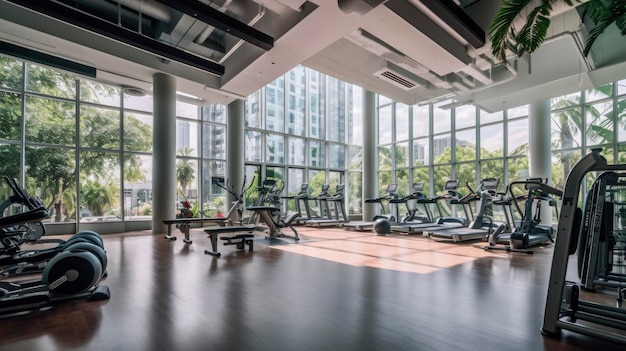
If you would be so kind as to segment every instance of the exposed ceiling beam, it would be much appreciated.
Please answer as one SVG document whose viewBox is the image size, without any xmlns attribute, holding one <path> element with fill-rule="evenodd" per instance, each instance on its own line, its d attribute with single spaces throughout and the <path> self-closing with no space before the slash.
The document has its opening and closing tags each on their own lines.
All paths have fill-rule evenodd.
<svg viewBox="0 0 626 351">
<path fill-rule="evenodd" d="M 273 48 L 274 39 L 270 36 L 258 30 L 207 5 L 205 5 L 195 0 L 180 0 L 176 1 L 166 0 L 154 0 L 199 20 L 236 37 L 267 51 Z"/>
<path fill-rule="evenodd" d="M 419 0 L 424 5 L 466 40 L 467 40 L 469 44 L 476 48 L 484 46 L 486 42 L 485 33 L 481 27 L 471 18 L 452 0 Z"/>
<path fill-rule="evenodd" d="M 29 0 L 6 0 L 17 5 L 78 27 L 154 54 L 162 58 L 182 63 L 202 70 L 215 75 L 220 76 L 224 74 L 225 70 L 224 66 L 155 40 L 80 11 L 51 1 Z"/>
</svg>

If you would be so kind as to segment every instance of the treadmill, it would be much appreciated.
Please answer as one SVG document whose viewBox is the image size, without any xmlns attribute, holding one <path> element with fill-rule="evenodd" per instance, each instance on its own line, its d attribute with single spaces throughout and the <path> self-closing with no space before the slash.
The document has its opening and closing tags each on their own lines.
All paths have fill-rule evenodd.
<svg viewBox="0 0 626 351">
<path fill-rule="evenodd" d="M 539 178 L 530 178 L 525 180 L 517 181 L 512 182 L 509 186 L 508 192 L 510 196 L 508 200 L 514 205 L 521 217 L 520 223 L 515 228 L 512 232 L 504 233 L 489 236 L 489 246 L 484 247 L 486 250 L 493 249 L 500 249 L 508 251 L 520 251 L 528 253 L 532 253 L 530 247 L 548 243 L 553 243 L 554 230 L 552 226 L 541 225 L 542 203 L 548 203 L 551 207 L 555 207 L 557 212 L 556 215 L 558 219 L 558 208 L 556 208 L 557 203 L 552 195 L 562 197 L 562 191 L 547 185 L 547 179 Z M 515 189 L 522 185 L 527 194 L 523 196 L 516 196 Z M 525 199 L 523 210 L 517 200 L 521 198 Z M 504 245 L 504 247 L 498 247 L 497 244 Z"/>
<path fill-rule="evenodd" d="M 456 242 L 472 240 L 483 240 L 491 234 L 495 232 L 502 232 L 506 226 L 505 224 L 495 225 L 495 230 L 494 225 L 490 217 L 485 216 L 485 212 L 488 204 L 492 201 L 493 196 L 495 196 L 499 182 L 499 178 L 487 178 L 482 180 L 479 189 L 480 193 L 477 193 L 467 184 L 471 194 L 466 196 L 466 200 L 472 201 L 480 199 L 479 209 L 473 221 L 466 227 L 450 228 L 434 230 L 428 228 L 424 229 L 424 234 L 432 239 L 440 241 L 449 241 Z"/>
<path fill-rule="evenodd" d="M 465 203 L 458 192 L 458 180 L 448 180 L 445 185 L 445 194 L 432 198 L 427 198 L 424 196 L 415 200 L 417 204 L 421 204 L 425 209 L 427 217 L 420 222 L 416 221 L 408 221 L 404 223 L 393 223 L 390 230 L 410 234 L 423 234 L 426 229 L 430 231 L 463 227 L 467 225 L 468 221 L 467 219 L 472 217 L 471 210 Z M 442 201 L 446 201 L 453 205 L 462 205 L 467 218 L 458 217 L 447 217 L 443 215 L 440 203 Z M 439 217 L 435 219 L 430 208 L 433 204 L 436 207 Z M 414 186 L 414 194 L 416 189 L 417 182 Z"/>
<path fill-rule="evenodd" d="M 373 227 L 376 220 L 382 218 L 388 219 L 391 222 L 395 222 L 395 217 L 393 214 L 385 215 L 386 211 L 384 204 L 384 202 L 388 202 L 393 199 L 397 199 L 397 184 L 389 184 L 386 190 L 386 193 L 380 197 L 371 199 L 365 199 L 364 203 L 378 203 L 382 210 L 383 215 L 377 215 L 370 221 L 354 221 L 343 223 L 342 227 L 347 230 L 353 230 L 360 231 L 373 230 Z"/>
<path fill-rule="evenodd" d="M 307 220 L 305 225 L 312 226 L 339 225 L 339 224 L 349 222 L 345 207 L 344 198 L 345 200 L 344 191 L 345 187 L 344 184 L 337 184 L 334 193 L 331 195 L 327 195 L 319 199 L 320 203 L 324 203 L 324 208 L 326 209 L 327 217 L 323 218 Z M 333 204 L 333 207 L 329 206 L 329 202 Z"/>
</svg>

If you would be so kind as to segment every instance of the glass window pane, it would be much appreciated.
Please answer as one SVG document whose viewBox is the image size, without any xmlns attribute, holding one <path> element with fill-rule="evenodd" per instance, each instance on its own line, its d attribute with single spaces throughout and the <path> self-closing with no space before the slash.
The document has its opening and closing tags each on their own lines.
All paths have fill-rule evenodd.
<svg viewBox="0 0 626 351">
<path fill-rule="evenodd" d="M 612 97 L 613 95 L 613 83 L 609 83 L 586 91 L 585 94 L 585 102 L 592 102 Z"/>
<path fill-rule="evenodd" d="M 326 113 L 326 93 L 325 95 L 326 80 L 325 75 L 312 70 L 308 70 L 310 74 L 309 93 L 310 91 L 309 112 L 309 119 L 308 123 L 309 129 L 309 138 L 325 139 L 326 135 L 325 133 Z"/>
<path fill-rule="evenodd" d="M 442 163 L 447 163 L 451 162 L 451 135 L 449 134 L 443 134 L 445 135 L 438 136 L 433 139 L 433 150 L 434 162 L 435 164 Z"/>
<path fill-rule="evenodd" d="M 513 108 L 507 110 L 507 117 L 508 119 L 525 116 L 528 116 L 528 105 L 525 105 Z"/>
<path fill-rule="evenodd" d="M 75 164 L 76 155 L 73 149 L 38 147 L 26 147 L 25 151 L 26 175 L 26 182 L 27 188 L 31 194 L 40 194 L 40 197 L 45 204 L 54 204 L 50 210 L 50 222 L 74 222 L 76 217 L 76 185 L 75 178 L 76 162 Z M 36 187 L 37 191 L 32 191 L 30 187 Z"/>
<path fill-rule="evenodd" d="M 409 174 L 408 169 L 402 169 L 400 170 L 396 170 L 396 174 L 395 176 L 396 180 L 396 184 L 398 184 L 398 189 L 397 193 L 399 197 L 403 197 L 408 195 L 411 191 L 409 188 Z M 404 208 L 398 208 L 397 204 L 393 206 L 394 215 L 397 211 L 404 211 Z"/>
<path fill-rule="evenodd" d="M 275 134 L 266 134 L 266 154 L 265 161 L 269 163 L 278 163 L 282 164 L 285 163 L 284 154 L 284 136 Z"/>
<path fill-rule="evenodd" d="M 519 156 L 528 154 L 528 142 L 529 138 L 528 125 L 528 119 L 526 118 L 516 120 L 508 122 L 508 131 L 507 135 L 508 145 L 508 156 Z"/>
<path fill-rule="evenodd" d="M 4 88 L 17 89 L 21 89 L 22 85 L 22 70 L 23 64 L 22 62 L 8 57 L 4 57 L 0 55 L 0 87 Z"/>
<path fill-rule="evenodd" d="M 80 81 L 80 101 L 95 103 L 115 107 L 120 107 L 120 97 L 121 93 L 119 88 L 105 84 L 88 80 L 82 79 Z"/>
<path fill-rule="evenodd" d="M 417 167 L 413 169 L 413 184 L 415 184 L 421 182 L 423 183 L 422 193 L 426 195 L 428 197 L 430 193 L 430 183 L 429 168 L 427 167 Z"/>
<path fill-rule="evenodd" d="M 485 111 L 481 110 L 480 111 L 480 125 L 493 122 L 498 122 L 503 120 L 503 113 L 504 112 L 500 111 L 493 113 L 489 113 Z"/>
<path fill-rule="evenodd" d="M 409 136 L 409 108 L 407 105 L 400 103 L 395 104 L 396 109 L 395 122 L 396 137 L 396 141 L 408 140 Z"/>
<path fill-rule="evenodd" d="M 200 117 L 200 108 L 196 105 L 191 104 L 186 102 L 176 101 L 176 113 L 177 117 L 180 117 L 194 119 L 199 119 Z"/>
<path fill-rule="evenodd" d="M 212 122 L 221 123 L 226 123 L 226 109 L 224 105 L 217 103 L 212 103 L 211 105 L 202 107 L 202 112 L 203 120 Z"/>
<path fill-rule="evenodd" d="M 348 144 L 355 145 L 363 145 L 362 120 L 362 93 L 363 89 L 359 87 L 350 85 L 348 90 L 352 93 L 348 97 L 350 101 L 348 105 L 349 110 L 348 115 L 349 120 L 348 135 Z"/>
<path fill-rule="evenodd" d="M 618 132 L 618 141 L 621 142 L 626 141 L 626 125 L 624 125 L 623 121 L 626 121 L 626 99 L 623 98 L 618 101 L 618 104 L 616 109 L 616 113 L 619 122 L 617 127 L 616 128 Z"/>
<path fill-rule="evenodd" d="M 378 109 L 378 144 L 388 144 L 392 142 L 392 122 L 391 105 Z"/>
<path fill-rule="evenodd" d="M 288 185 L 286 195 L 293 195 L 298 193 L 301 189 L 302 184 L 305 183 L 304 173 L 304 169 L 300 168 L 288 168 L 288 180 L 287 178 Z M 293 211 L 295 211 L 295 203 L 294 203 L 293 208 L 289 207 Z M 294 200 L 288 202 L 296 202 Z"/>
<path fill-rule="evenodd" d="M 198 128 L 198 123 L 184 120 L 178 119 L 176 123 L 176 148 L 178 156 L 198 156 L 198 147 L 199 143 Z"/>
<path fill-rule="evenodd" d="M 581 149 L 576 149 L 572 150 L 568 150 L 553 152 L 552 155 L 552 186 L 558 189 L 563 189 L 564 187 L 565 181 L 571 170 L 574 165 L 580 160 L 581 156 Z"/>
<path fill-rule="evenodd" d="M 152 156 L 144 155 L 135 155 L 126 153 L 124 156 L 124 198 L 125 220 L 150 220 L 152 215 Z"/>
<path fill-rule="evenodd" d="M 351 170 L 362 170 L 363 156 L 363 148 L 360 146 L 350 146 L 349 148 L 350 156 L 349 163 L 350 161 L 349 168 Z"/>
<path fill-rule="evenodd" d="M 409 167 L 409 143 L 407 142 L 404 142 L 400 143 L 396 143 L 394 149 L 395 147 L 395 167 L 398 168 L 405 168 Z"/>
<path fill-rule="evenodd" d="M 153 133 L 152 132 L 153 118 L 151 114 L 124 111 L 124 127 L 123 131 L 124 139 L 124 150 L 128 151 L 145 152 L 151 152 L 153 142 L 152 137 Z"/>
<path fill-rule="evenodd" d="M 292 135 L 305 136 L 305 110 L 306 88 L 306 72 L 304 66 L 298 66 L 291 70 L 287 78 L 286 83 L 288 85 L 287 102 L 287 128 L 286 133 Z"/>
<path fill-rule="evenodd" d="M 453 180 L 452 175 L 452 170 L 450 165 L 445 165 L 441 166 L 434 166 L 433 169 L 434 173 L 433 180 L 433 187 L 434 194 L 444 194 L 445 184 L 448 180 Z M 459 192 L 464 187 L 464 183 L 459 182 Z M 464 195 L 468 190 L 462 190 Z"/>
<path fill-rule="evenodd" d="M 589 146 L 613 142 L 614 138 L 613 105 L 611 100 L 586 106 L 586 117 L 587 129 L 585 135 L 587 145 Z"/>
<path fill-rule="evenodd" d="M 103 108 L 86 105 L 81 105 L 80 112 L 81 113 L 79 134 L 81 147 L 119 150 L 120 146 L 120 109 L 115 109 Z"/>
<path fill-rule="evenodd" d="M 554 98 L 551 99 L 551 108 L 552 110 L 570 107 L 579 105 L 581 101 L 581 93 L 579 92 L 570 94 Z"/>
<path fill-rule="evenodd" d="M 520 180 L 529 178 L 529 163 L 527 157 L 515 157 L 508 159 L 508 173 L 507 182 L 510 183 L 517 180 Z"/>
<path fill-rule="evenodd" d="M 481 179 L 492 178 L 499 179 L 498 191 L 502 191 L 504 188 L 505 177 L 504 170 L 504 159 L 494 159 L 492 160 L 484 160 L 480 161 L 480 168 L 481 172 L 480 175 Z"/>
<path fill-rule="evenodd" d="M 378 191 L 379 196 L 381 196 L 385 194 L 388 186 L 395 183 L 393 180 L 392 175 L 393 174 L 389 171 L 385 172 L 379 172 Z M 383 212 L 378 212 L 381 213 L 389 213 L 389 209 L 386 203 L 385 202 L 386 210 Z"/>
<path fill-rule="evenodd" d="M 347 185 L 349 194 L 348 199 L 348 214 L 362 214 L 362 205 L 363 201 L 362 196 L 362 172 L 349 172 L 349 184 Z"/>
<path fill-rule="evenodd" d="M 60 71 L 50 68 L 28 63 L 26 65 L 26 84 L 25 89 L 30 92 L 34 92 L 57 97 L 74 99 L 76 95 L 76 81 L 73 75 L 69 73 Z"/>
<path fill-rule="evenodd" d="M 20 165 L 20 146 L 11 144 L 0 143 L 0 175 L 5 175 L 11 178 L 19 179 L 21 166 Z"/>
<path fill-rule="evenodd" d="M 243 184 L 234 184 L 225 179 L 225 162 L 221 161 L 202 161 L 202 193 L 201 200 L 203 217 L 214 217 L 221 213 L 221 215 L 228 217 L 229 211 L 233 204 L 229 202 L 231 199 L 223 188 L 216 185 L 218 183 L 236 189 L 237 193 L 241 188 Z M 246 186 L 253 179 L 246 179 Z"/>
<path fill-rule="evenodd" d="M 420 139 L 415 139 L 413 142 L 413 148 L 412 146 L 413 154 L 413 162 L 414 166 L 430 165 L 429 156 L 429 138 L 422 138 Z"/>
<path fill-rule="evenodd" d="M 449 103 L 451 101 L 447 100 L 433 105 L 433 130 L 435 134 L 445 132 L 451 131 L 451 115 L 450 110 L 442 109 L 438 107 Z"/>
<path fill-rule="evenodd" d="M 306 151 L 305 148 L 305 140 L 301 138 L 290 137 L 288 138 L 289 146 L 289 160 L 288 164 L 293 165 L 304 166 L 305 164 Z"/>
<path fill-rule="evenodd" d="M 106 221 L 121 221 L 120 180 L 119 153 L 97 152 L 83 151 L 80 156 L 80 182 L 79 186 L 80 196 L 80 208 L 79 217 L 81 222 Z"/>
<path fill-rule="evenodd" d="M 580 126 L 582 121 L 582 116 L 580 107 L 573 109 L 569 109 L 554 113 L 552 113 L 552 144 L 555 149 L 568 149 L 581 146 L 581 132 L 578 126 Z"/>
<path fill-rule="evenodd" d="M 245 126 L 252 128 L 262 128 L 262 121 L 260 107 L 260 91 L 258 91 L 248 96 L 245 102 Z M 265 89 L 269 89 L 269 85 L 268 87 Z"/>
<path fill-rule="evenodd" d="M 467 161 L 476 159 L 476 128 L 460 131 L 456 133 L 456 145 L 455 149 L 456 155 L 456 161 Z"/>
<path fill-rule="evenodd" d="M 266 119 L 265 123 L 266 130 L 284 132 L 285 120 L 285 107 L 284 84 L 284 79 L 282 76 L 269 84 L 265 87 L 266 97 L 266 103 L 265 107 L 266 113 Z"/>
<path fill-rule="evenodd" d="M 313 141 L 309 141 L 309 166 L 314 167 L 326 167 L 325 158 L 325 144 L 321 142 Z"/>
<path fill-rule="evenodd" d="M 378 152 L 379 170 L 391 170 L 393 165 L 391 146 L 381 146 L 379 147 L 378 148 Z"/>
<path fill-rule="evenodd" d="M 617 85 L 617 92 L 620 96 L 624 94 L 626 94 L 626 80 L 621 80 L 616 83 Z"/>
<path fill-rule="evenodd" d="M 457 130 L 462 128 L 471 127 L 476 125 L 476 107 L 472 105 L 463 105 L 455 109 L 455 127 Z"/>
<path fill-rule="evenodd" d="M 345 134 L 346 100 L 345 83 L 335 78 L 329 77 L 328 94 L 328 119 L 329 127 L 327 140 L 335 142 L 345 143 L 346 139 Z"/>
<path fill-rule="evenodd" d="M 481 137 L 480 140 L 481 154 L 481 158 L 486 158 L 500 157 L 504 156 L 503 147 L 504 149 L 504 128 L 502 123 L 499 123 L 481 127 L 480 132 Z"/>
<path fill-rule="evenodd" d="M 377 95 L 378 99 L 378 106 L 383 106 L 391 103 L 392 101 L 392 100 L 382 95 Z"/>
<path fill-rule="evenodd" d="M 256 131 L 246 130 L 245 133 L 245 153 L 244 153 L 246 161 L 259 162 L 261 161 L 262 144 L 261 141 L 261 133 Z"/>
<path fill-rule="evenodd" d="M 459 191 L 463 194 L 469 194 L 468 184 L 474 191 L 477 191 L 476 184 L 476 178 L 477 174 L 476 167 L 476 163 L 473 162 L 469 163 L 460 163 L 455 165 L 455 170 L 456 178 L 459 182 Z M 445 181 L 442 187 L 442 192 L 445 185 Z"/>
<path fill-rule="evenodd" d="M 25 115 L 26 121 L 26 140 L 29 141 L 41 143 L 72 146 L 76 144 L 76 138 L 75 133 L 76 123 L 75 104 L 73 103 L 50 99 L 26 96 L 26 111 Z"/>
<path fill-rule="evenodd" d="M 226 159 L 226 142 L 225 138 L 226 130 L 225 126 L 207 124 L 203 124 L 202 127 L 203 128 L 202 139 L 203 146 L 202 153 L 202 157 L 205 158 Z"/>
<path fill-rule="evenodd" d="M 329 190 L 329 194 L 334 194 L 335 188 L 336 190 L 336 185 L 345 183 L 343 181 L 343 173 L 341 172 L 333 171 L 329 171 L 328 178 L 328 184 L 332 186 Z"/>
<path fill-rule="evenodd" d="M 21 121 L 22 110 L 21 95 L 13 93 L 5 92 L 0 91 L 0 139 L 11 140 L 21 140 Z"/>
<path fill-rule="evenodd" d="M 153 99 L 152 95 L 139 96 L 135 96 L 122 93 L 123 97 L 123 105 L 124 109 L 129 109 L 151 113 L 153 112 Z"/>
<path fill-rule="evenodd" d="M 430 109 L 429 105 L 420 106 L 418 105 L 413 105 L 413 138 L 427 136 L 431 133 L 429 128 L 430 122 L 429 113 Z"/>
<path fill-rule="evenodd" d="M 329 168 L 345 168 L 345 145 L 331 144 L 329 146 Z"/>
<path fill-rule="evenodd" d="M 198 160 L 186 158 L 177 157 L 176 162 L 176 181 L 177 185 L 176 192 L 176 196 L 178 203 L 176 204 L 177 216 L 184 215 L 182 204 L 184 201 L 188 201 L 191 206 L 191 211 L 194 217 L 198 217 L 199 202 L 198 185 L 199 181 Z"/>
</svg>

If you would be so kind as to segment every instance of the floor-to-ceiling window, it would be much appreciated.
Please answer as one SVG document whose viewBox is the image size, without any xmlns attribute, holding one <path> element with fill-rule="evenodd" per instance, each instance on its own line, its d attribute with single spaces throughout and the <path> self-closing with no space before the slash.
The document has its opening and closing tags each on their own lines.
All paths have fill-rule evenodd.
<svg viewBox="0 0 626 351">
<path fill-rule="evenodd" d="M 144 230 L 149 227 L 152 211 L 152 142 L 153 104 L 151 95 L 127 94 L 121 87 L 90 80 L 70 73 L 0 55 L 0 130 L 1 174 L 17 179 L 31 195 L 41 198 L 51 214 L 47 223 L 92 225 L 102 223 L 144 222 Z M 213 185 L 217 181 L 223 181 L 225 158 L 225 118 L 223 105 L 213 105 L 202 108 L 194 104 L 178 102 L 176 107 L 177 115 L 176 143 L 177 149 L 177 189 L 178 199 L 189 201 L 197 213 L 203 210 L 216 213 L 224 208 L 222 189 Z M 6 200 L 9 195 L 9 188 L 3 187 L 2 194 Z M 180 207 L 180 202 L 171 206 Z"/>
<path fill-rule="evenodd" d="M 361 139 L 360 116 L 355 118 L 354 106 L 361 103 L 360 96 L 351 85 L 302 66 L 298 66 L 251 95 L 246 100 L 245 159 L 247 172 L 252 172 L 251 176 L 255 177 L 257 184 L 271 177 L 284 187 L 283 195 L 293 195 L 300 190 L 303 183 L 308 183 L 309 194 L 314 195 L 318 194 L 324 184 L 329 184 L 332 193 L 338 184 L 346 185 L 348 196 L 347 204 L 350 213 L 360 213 L 361 209 L 360 189 L 361 177 Z M 295 210 L 295 202 L 282 204 L 290 211 Z M 254 197 L 250 196 L 248 201 L 253 201 Z"/>
</svg>

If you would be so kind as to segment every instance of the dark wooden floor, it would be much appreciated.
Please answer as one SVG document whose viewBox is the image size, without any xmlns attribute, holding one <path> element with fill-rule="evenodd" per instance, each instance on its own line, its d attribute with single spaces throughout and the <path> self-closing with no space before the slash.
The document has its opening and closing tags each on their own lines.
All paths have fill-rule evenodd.
<svg viewBox="0 0 626 351">
<path fill-rule="evenodd" d="M 625 350 L 622 346 L 564 331 L 560 341 L 543 337 L 540 333 L 552 248 L 537 249 L 534 255 L 488 252 L 474 246 L 483 243 L 461 244 L 438 243 L 418 236 L 377 236 L 373 234 L 332 229 L 299 228 L 303 239 L 300 243 L 268 246 L 260 235 L 253 252 L 237 251 L 234 246 L 219 247 L 224 255 L 217 259 L 202 252 L 210 244 L 199 229 L 192 232 L 193 244 L 165 240 L 162 235 L 135 233 L 104 236 L 108 258 L 108 276 L 104 283 L 110 287 L 112 296 L 109 301 L 93 302 L 74 300 L 44 311 L 0 319 L 0 350 L 299 350 Z"/>
</svg>

